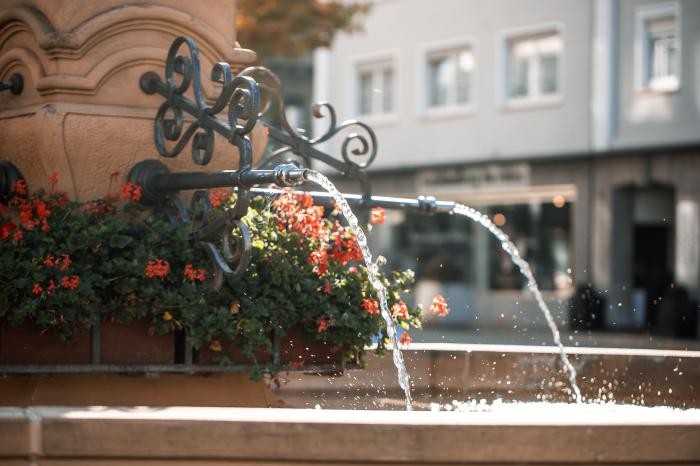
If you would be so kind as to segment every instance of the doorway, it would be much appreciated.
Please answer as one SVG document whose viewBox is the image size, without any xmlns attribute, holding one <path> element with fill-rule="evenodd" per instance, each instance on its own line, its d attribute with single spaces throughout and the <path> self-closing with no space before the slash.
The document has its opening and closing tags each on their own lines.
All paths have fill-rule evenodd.
<svg viewBox="0 0 700 466">
<path fill-rule="evenodd" d="M 613 234 L 611 263 L 614 288 L 610 290 L 612 305 L 608 326 L 619 329 L 626 328 L 650 331 L 654 333 L 673 334 L 674 309 L 663 305 L 663 298 L 669 294 L 673 278 L 675 228 L 674 224 L 675 210 L 675 191 L 672 186 L 654 184 L 642 187 L 628 186 L 616 188 L 613 198 Z"/>
</svg>

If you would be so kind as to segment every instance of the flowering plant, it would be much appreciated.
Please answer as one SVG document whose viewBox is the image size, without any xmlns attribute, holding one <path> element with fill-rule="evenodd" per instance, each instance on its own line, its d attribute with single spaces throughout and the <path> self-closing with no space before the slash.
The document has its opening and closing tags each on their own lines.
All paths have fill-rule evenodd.
<svg viewBox="0 0 700 466">
<path fill-rule="evenodd" d="M 231 342 L 252 359 L 259 350 L 272 351 L 272 333 L 283 334 L 293 327 L 300 327 L 310 336 L 342 350 L 347 359 L 354 358 L 373 342 L 380 353 L 386 349 L 386 327 L 354 234 L 340 222 L 337 211 L 327 212 L 308 195 L 288 192 L 274 198 L 254 197 L 244 220 L 252 234 L 252 262 L 241 278 L 227 279 L 216 293 L 207 288 L 208 258 L 192 244 L 192 223 L 173 224 L 163 213 L 148 213 L 139 205 L 140 187 L 127 183 L 118 192 L 92 202 L 80 203 L 69 200 L 66 194 L 55 190 L 57 176 L 52 174 L 50 190 L 29 194 L 21 181 L 14 188 L 14 197 L 0 208 L 0 320 L 15 324 L 32 320 L 40 329 L 56 331 L 65 341 L 100 320 L 114 320 L 125 323 L 138 319 L 148 319 L 154 332 L 161 334 L 176 330 L 184 331 L 197 348 L 209 348 L 222 363 L 227 359 L 222 343 Z M 401 342 L 410 343 L 409 328 L 421 326 L 421 309 L 407 305 L 401 298 L 413 281 L 413 272 L 407 271 L 378 276 L 386 288 L 390 310 L 396 324 L 404 329 Z M 218 190 L 209 194 L 215 215 L 223 215 L 235 199 L 232 193 Z M 443 315 L 449 310 L 440 296 L 434 302 L 432 312 Z M 375 209 L 371 215 L 372 222 L 383 222 L 383 212 Z"/>
</svg>

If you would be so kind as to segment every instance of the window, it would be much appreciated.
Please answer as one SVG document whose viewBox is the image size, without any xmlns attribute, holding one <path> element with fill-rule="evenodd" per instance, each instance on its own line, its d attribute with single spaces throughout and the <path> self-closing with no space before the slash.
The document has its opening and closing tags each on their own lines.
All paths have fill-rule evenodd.
<svg viewBox="0 0 700 466">
<path fill-rule="evenodd" d="M 394 76 L 393 67 L 390 62 L 382 62 L 378 63 L 364 64 L 357 67 L 357 113 L 360 115 L 375 115 L 388 114 L 394 112 Z"/>
<path fill-rule="evenodd" d="M 474 68 L 474 57 L 472 51 L 466 47 L 449 51 L 432 53 L 427 56 L 427 83 L 428 87 L 427 100 L 428 107 L 432 108 L 439 107 L 451 107 L 467 105 L 472 99 L 472 76 Z"/>
<path fill-rule="evenodd" d="M 638 87 L 658 91 L 674 91 L 678 89 L 680 84 L 680 40 L 678 16 L 679 8 L 676 3 L 657 5 L 638 10 L 637 15 L 637 77 Z"/>
<path fill-rule="evenodd" d="M 535 101 L 561 95 L 561 67 L 563 48 L 563 39 L 558 31 L 521 36 L 509 37 L 506 41 L 506 70 L 505 89 L 506 99 L 511 102 L 522 101 Z"/>
</svg>

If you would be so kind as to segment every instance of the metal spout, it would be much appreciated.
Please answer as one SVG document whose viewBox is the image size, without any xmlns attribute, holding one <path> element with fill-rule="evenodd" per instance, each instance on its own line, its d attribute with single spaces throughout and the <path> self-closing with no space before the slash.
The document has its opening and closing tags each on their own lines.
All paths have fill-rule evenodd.
<svg viewBox="0 0 700 466">
<path fill-rule="evenodd" d="M 274 168 L 275 176 L 275 185 L 282 187 L 295 187 L 307 181 L 308 169 L 302 169 L 293 164 L 281 164 Z"/>
<path fill-rule="evenodd" d="M 147 205 L 153 205 L 166 198 L 173 193 L 183 190 L 204 189 L 227 187 L 249 188 L 257 185 L 274 184 L 280 187 L 295 187 L 306 181 L 307 169 L 303 169 L 291 164 L 282 164 L 271 170 L 245 169 L 241 170 L 231 170 L 216 172 L 184 172 L 172 173 L 164 164 L 155 160 L 146 160 L 136 164 L 129 173 L 129 181 L 141 186 L 143 194 L 141 201 Z"/>
</svg>

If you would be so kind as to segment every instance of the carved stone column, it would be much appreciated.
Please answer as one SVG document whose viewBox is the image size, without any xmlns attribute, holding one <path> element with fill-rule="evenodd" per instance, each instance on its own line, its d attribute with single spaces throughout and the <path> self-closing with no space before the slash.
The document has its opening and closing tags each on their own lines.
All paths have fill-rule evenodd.
<svg viewBox="0 0 700 466">
<path fill-rule="evenodd" d="M 0 160 L 9 160 L 21 170 L 32 189 L 47 184 L 47 176 L 56 170 L 61 176 L 59 187 L 81 200 L 105 196 L 111 173 L 120 170 L 123 178 L 133 164 L 143 159 L 158 157 L 153 141 L 153 120 L 162 97 L 145 95 L 139 87 L 139 78 L 145 71 L 155 71 L 162 76 L 168 48 L 176 36 L 191 36 L 201 48 L 204 94 L 213 101 L 218 94 L 208 75 L 214 63 L 225 60 L 237 69 L 255 61 L 255 52 L 237 47 L 234 30 L 235 2 L 231 0 L 209 0 L 205 3 L 176 0 L 149 0 L 148 4 L 125 0 L 5 0 L 0 11 L 0 79 L 6 81 L 17 72 L 24 77 L 24 89 L 19 96 L 6 91 L 0 95 Z M 238 163 L 237 151 L 222 139 L 217 142 L 212 168 L 235 168 Z M 194 169 L 192 162 L 184 155 L 166 162 L 175 170 Z M 259 153 L 264 137 L 261 131 L 255 131 L 253 143 Z"/>
</svg>

